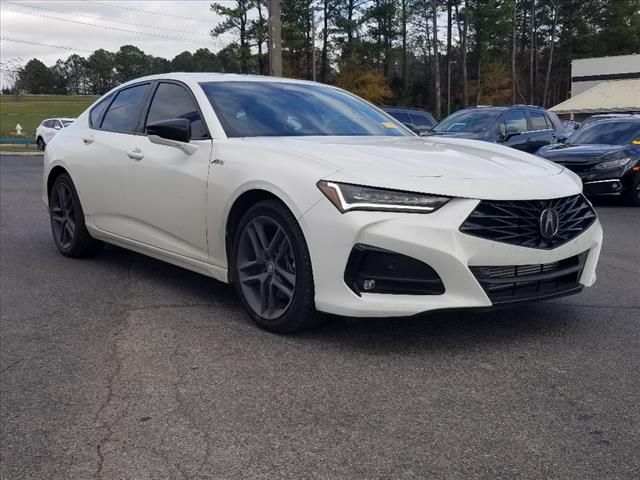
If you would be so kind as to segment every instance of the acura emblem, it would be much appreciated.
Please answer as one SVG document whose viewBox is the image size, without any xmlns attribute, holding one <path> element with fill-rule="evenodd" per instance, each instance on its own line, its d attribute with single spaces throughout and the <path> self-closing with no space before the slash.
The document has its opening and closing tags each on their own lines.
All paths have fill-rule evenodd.
<svg viewBox="0 0 640 480">
<path fill-rule="evenodd" d="M 555 208 L 550 207 L 542 211 L 539 220 L 540 232 L 542 237 L 547 240 L 551 240 L 557 233 L 559 228 L 559 214 Z"/>
</svg>

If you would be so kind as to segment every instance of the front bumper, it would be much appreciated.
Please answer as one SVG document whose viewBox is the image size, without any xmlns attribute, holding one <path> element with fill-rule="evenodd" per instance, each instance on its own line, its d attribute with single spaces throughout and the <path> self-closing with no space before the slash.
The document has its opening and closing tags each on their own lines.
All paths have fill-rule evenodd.
<svg viewBox="0 0 640 480">
<path fill-rule="evenodd" d="M 493 304 L 472 272 L 470 267 L 548 264 L 584 254 L 584 259 L 579 278 L 580 285 L 587 287 L 595 282 L 595 272 L 602 241 L 602 230 L 598 220 L 575 239 L 555 249 L 545 250 L 521 247 L 470 236 L 459 231 L 460 226 L 478 204 L 478 200 L 455 198 L 441 209 L 431 214 L 403 214 L 384 212 L 355 211 L 342 214 L 327 200 L 322 199 L 299 220 L 308 243 L 314 274 L 316 308 L 321 311 L 341 315 L 361 317 L 407 316 L 434 310 L 493 307 Z M 446 291 L 440 295 L 411 295 L 362 292 L 359 296 L 344 283 L 344 274 L 350 253 L 356 244 L 368 245 L 398 253 L 417 259 L 433 268 L 442 280 Z"/>
</svg>

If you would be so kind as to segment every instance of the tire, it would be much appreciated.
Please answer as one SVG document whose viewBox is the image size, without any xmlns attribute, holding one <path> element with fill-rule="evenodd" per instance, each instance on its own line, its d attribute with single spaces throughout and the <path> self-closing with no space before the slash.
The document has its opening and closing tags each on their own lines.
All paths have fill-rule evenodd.
<svg viewBox="0 0 640 480">
<path fill-rule="evenodd" d="M 36 142 L 37 148 L 40 151 L 44 151 L 46 147 L 46 145 L 42 137 L 38 137 Z"/>
<path fill-rule="evenodd" d="M 309 328 L 317 323 L 318 317 L 315 312 L 313 276 L 309 252 L 303 233 L 296 219 L 286 206 L 277 200 L 268 200 L 257 203 L 244 214 L 235 232 L 230 263 L 231 280 L 249 316 L 263 329 L 277 333 L 286 333 Z"/>
<path fill-rule="evenodd" d="M 51 225 L 54 241 L 59 251 L 65 256 L 74 258 L 95 256 L 103 247 L 103 243 L 91 237 L 86 228 L 83 210 L 74 185 L 68 174 L 61 174 L 56 179 L 52 187 L 49 197 L 49 208 Z"/>
<path fill-rule="evenodd" d="M 635 176 L 630 183 L 629 187 L 623 194 L 623 200 L 625 204 L 631 206 L 640 207 L 640 173 L 636 173 Z"/>
</svg>

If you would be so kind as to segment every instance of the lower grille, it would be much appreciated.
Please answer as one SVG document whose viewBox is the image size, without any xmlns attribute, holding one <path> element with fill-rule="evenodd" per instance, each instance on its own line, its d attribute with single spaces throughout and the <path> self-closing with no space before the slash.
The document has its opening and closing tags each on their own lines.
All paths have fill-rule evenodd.
<svg viewBox="0 0 640 480">
<path fill-rule="evenodd" d="M 470 267 L 472 272 L 494 305 L 563 296 L 579 292 L 584 287 L 578 282 L 587 256 L 587 251 L 576 256 L 556 262 L 545 264 L 502 266 L 478 266 Z"/>
</svg>

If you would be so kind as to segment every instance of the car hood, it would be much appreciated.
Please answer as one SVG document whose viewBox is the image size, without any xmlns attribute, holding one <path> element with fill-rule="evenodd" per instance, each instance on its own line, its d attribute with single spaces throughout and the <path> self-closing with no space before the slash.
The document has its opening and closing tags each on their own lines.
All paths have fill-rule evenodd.
<svg viewBox="0 0 640 480">
<path fill-rule="evenodd" d="M 428 132 L 428 136 L 442 137 L 453 138 L 470 139 L 479 140 L 484 138 L 486 133 L 484 132 L 438 132 L 433 130 Z"/>
<path fill-rule="evenodd" d="M 582 163 L 596 161 L 609 154 L 624 150 L 625 146 L 611 145 L 582 145 L 556 144 L 543 147 L 536 154 L 550 160 L 565 163 Z"/>
<path fill-rule="evenodd" d="M 442 137 L 316 137 L 254 138 L 242 139 L 262 148 L 275 149 L 322 161 L 335 167 L 337 171 L 325 179 L 336 181 L 443 195 L 485 199 L 532 199 L 555 198 L 575 194 L 581 191 L 580 180 L 561 166 L 532 155 L 491 143 Z"/>
</svg>

